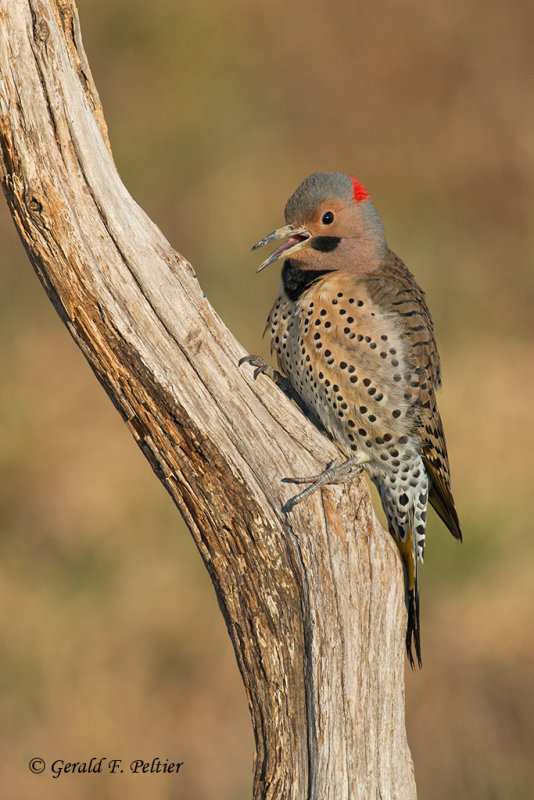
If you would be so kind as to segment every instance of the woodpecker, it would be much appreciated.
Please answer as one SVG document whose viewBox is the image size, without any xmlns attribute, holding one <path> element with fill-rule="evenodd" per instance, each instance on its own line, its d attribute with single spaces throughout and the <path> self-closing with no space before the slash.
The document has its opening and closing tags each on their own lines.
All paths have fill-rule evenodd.
<svg viewBox="0 0 534 800">
<path fill-rule="evenodd" d="M 408 613 L 406 646 L 410 664 L 414 666 L 412 644 L 421 667 L 418 563 L 423 561 L 428 500 L 456 539 L 461 540 L 461 531 L 451 489 L 447 450 L 435 393 L 441 384 L 440 364 L 431 317 L 421 288 L 400 258 L 388 248 L 382 223 L 365 187 L 352 175 L 331 172 L 310 174 L 292 194 L 285 207 L 285 224 L 258 242 L 253 250 L 283 238 L 284 242 L 259 266 L 258 272 L 283 257 L 280 291 L 266 322 L 282 377 L 271 368 L 271 375 L 283 379 L 306 412 L 324 428 L 346 457 L 342 464 L 330 463 L 321 475 L 292 481 L 311 484 L 286 505 L 290 508 L 323 484 L 343 482 L 364 469 L 377 487 L 391 533 L 399 548 L 405 571 Z M 258 367 L 257 372 L 270 370 L 262 360 L 252 355 L 247 359 Z"/>
</svg>

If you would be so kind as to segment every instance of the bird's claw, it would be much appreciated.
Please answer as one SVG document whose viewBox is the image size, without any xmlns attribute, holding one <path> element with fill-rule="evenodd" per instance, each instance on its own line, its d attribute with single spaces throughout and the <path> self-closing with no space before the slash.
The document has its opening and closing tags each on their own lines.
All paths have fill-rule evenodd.
<svg viewBox="0 0 534 800">
<path fill-rule="evenodd" d="M 327 466 L 323 472 L 317 475 L 313 476 L 294 478 L 285 478 L 281 480 L 285 483 L 293 483 L 298 484 L 309 483 L 310 485 L 301 492 L 287 501 L 282 509 L 286 512 L 289 512 L 299 503 L 324 485 L 328 485 L 344 483 L 352 478 L 361 472 L 363 468 L 360 457 L 355 457 L 337 465 L 333 459 Z"/>
<path fill-rule="evenodd" d="M 305 483 L 314 484 L 319 480 L 323 478 L 335 465 L 335 460 L 331 460 L 328 464 L 323 472 L 313 476 L 287 478 L 283 478 L 282 482 L 286 483 L 303 484 Z"/>
<path fill-rule="evenodd" d="M 267 364 L 261 356 L 251 354 L 241 358 L 238 362 L 238 366 L 240 366 L 246 362 L 255 367 L 253 378 L 256 379 L 259 374 L 265 374 L 269 377 L 273 377 L 268 373 L 276 371 L 271 366 Z"/>
<path fill-rule="evenodd" d="M 295 394 L 288 379 L 270 365 L 259 355 L 248 355 L 239 359 L 238 366 L 246 362 L 255 367 L 253 378 L 257 379 L 258 375 L 263 374 L 270 379 L 289 396 L 296 400 Z"/>
</svg>

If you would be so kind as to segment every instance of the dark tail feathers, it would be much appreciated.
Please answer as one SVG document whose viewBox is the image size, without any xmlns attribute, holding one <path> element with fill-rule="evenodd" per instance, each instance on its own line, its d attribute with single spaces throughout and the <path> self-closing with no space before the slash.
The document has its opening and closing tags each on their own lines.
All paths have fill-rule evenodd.
<svg viewBox="0 0 534 800">
<path fill-rule="evenodd" d="M 408 621 L 406 633 L 406 645 L 407 653 L 412 669 L 414 669 L 415 665 L 412 648 L 413 643 L 419 668 L 422 667 L 421 651 L 420 630 L 419 590 L 417 580 L 413 589 L 408 591 Z"/>
</svg>

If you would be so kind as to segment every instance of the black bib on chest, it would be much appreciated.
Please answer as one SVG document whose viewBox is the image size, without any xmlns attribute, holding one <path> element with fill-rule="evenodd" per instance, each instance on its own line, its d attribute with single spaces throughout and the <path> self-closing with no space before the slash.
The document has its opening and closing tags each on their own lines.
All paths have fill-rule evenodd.
<svg viewBox="0 0 534 800">
<path fill-rule="evenodd" d="M 282 270 L 282 280 L 285 292 L 291 301 L 296 302 L 303 292 L 308 288 L 322 276 L 331 272 L 331 270 L 325 270 L 321 271 L 315 270 L 302 270 L 292 265 L 288 258 L 284 263 Z"/>
</svg>

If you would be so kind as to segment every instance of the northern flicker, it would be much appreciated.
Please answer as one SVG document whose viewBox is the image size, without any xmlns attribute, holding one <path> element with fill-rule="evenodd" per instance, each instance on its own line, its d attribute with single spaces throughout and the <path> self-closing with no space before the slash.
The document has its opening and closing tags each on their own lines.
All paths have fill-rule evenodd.
<svg viewBox="0 0 534 800">
<path fill-rule="evenodd" d="M 364 468 L 378 489 L 390 531 L 399 548 L 405 571 L 408 603 L 407 652 L 413 667 L 412 643 L 421 666 L 418 563 L 423 560 L 428 499 L 456 539 L 462 538 L 451 490 L 447 448 L 434 392 L 441 384 L 440 365 L 431 318 L 423 292 L 401 259 L 388 248 L 381 221 L 365 187 L 352 176 L 338 173 L 315 173 L 306 178 L 289 199 L 285 208 L 286 224 L 256 243 L 254 249 L 279 239 L 286 239 L 260 266 L 258 271 L 283 257 L 282 279 L 279 293 L 266 323 L 278 364 L 304 409 L 321 424 L 347 458 L 336 467 L 332 462 L 321 475 L 293 481 L 311 485 L 289 502 L 288 508 L 323 484 L 345 481 Z M 251 356 L 259 371 L 266 370 L 263 361 Z"/>
</svg>

